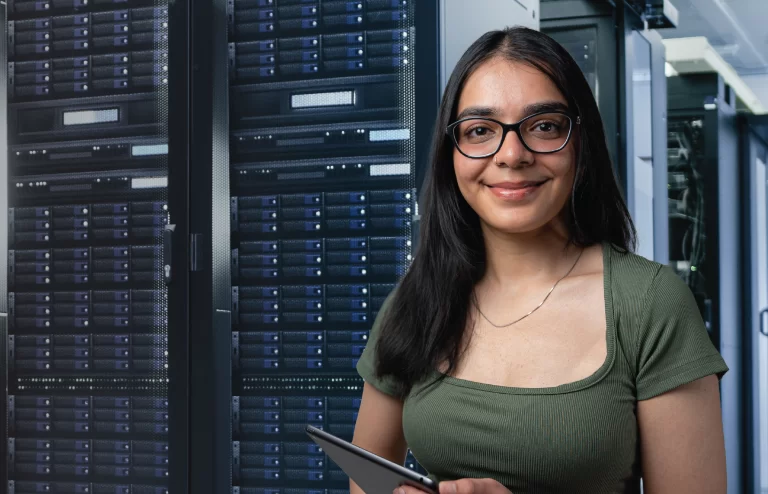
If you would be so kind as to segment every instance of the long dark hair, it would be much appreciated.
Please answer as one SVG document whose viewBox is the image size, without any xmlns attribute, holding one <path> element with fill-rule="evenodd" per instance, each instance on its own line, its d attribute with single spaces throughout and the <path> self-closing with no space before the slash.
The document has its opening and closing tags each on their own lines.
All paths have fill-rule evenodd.
<svg viewBox="0 0 768 494">
<path fill-rule="evenodd" d="M 445 374 L 452 373 L 461 354 L 472 290 L 485 271 L 485 249 L 478 216 L 464 199 L 458 187 L 452 162 L 453 144 L 444 129 L 455 119 L 459 97 L 466 80 L 482 63 L 495 56 L 527 64 L 546 74 L 556 85 L 567 101 L 569 109 L 581 117 L 575 178 L 568 208 L 567 223 L 571 243 L 584 247 L 606 241 L 623 250 L 634 250 L 635 230 L 616 181 L 608 150 L 602 121 L 592 92 L 578 65 L 562 46 L 546 35 L 527 28 L 516 27 L 486 33 L 470 46 L 456 65 L 445 90 L 438 114 L 431 146 L 430 168 L 423 189 L 419 243 L 411 266 L 388 302 L 388 309 L 382 313 L 376 349 L 376 373 L 379 377 L 390 376 L 399 387 L 400 398 L 405 398 L 416 384 L 444 362 L 448 364 Z"/>
</svg>

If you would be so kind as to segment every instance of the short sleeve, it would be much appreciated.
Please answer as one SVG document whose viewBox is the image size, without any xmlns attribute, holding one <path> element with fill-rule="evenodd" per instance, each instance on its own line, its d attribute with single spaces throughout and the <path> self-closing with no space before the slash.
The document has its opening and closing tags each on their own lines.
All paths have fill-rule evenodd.
<svg viewBox="0 0 768 494">
<path fill-rule="evenodd" d="M 380 337 L 381 327 L 383 319 L 391 307 L 395 292 L 393 290 L 384 301 L 375 319 L 369 334 L 365 349 L 357 363 L 356 368 L 359 375 L 368 383 L 383 393 L 394 396 L 397 394 L 397 385 L 389 375 L 379 379 L 375 375 L 376 354 L 375 349 L 376 343 Z"/>
<path fill-rule="evenodd" d="M 648 292 L 637 344 L 637 374 L 636 379 L 637 399 L 641 401 L 655 397 L 680 386 L 715 373 L 720 378 L 728 371 L 728 367 L 710 339 L 692 292 L 679 276 L 666 266 L 662 266 L 657 273 Z"/>
</svg>

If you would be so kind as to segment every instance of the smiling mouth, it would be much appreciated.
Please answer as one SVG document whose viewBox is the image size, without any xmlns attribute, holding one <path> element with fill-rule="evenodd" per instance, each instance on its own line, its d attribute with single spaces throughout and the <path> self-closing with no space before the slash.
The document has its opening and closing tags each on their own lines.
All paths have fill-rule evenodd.
<svg viewBox="0 0 768 494">
<path fill-rule="evenodd" d="M 511 182 L 498 183 L 492 185 L 490 184 L 484 184 L 488 187 L 493 189 L 512 190 L 522 190 L 537 187 L 547 182 L 550 179 L 545 179 L 538 181 Z"/>
<path fill-rule="evenodd" d="M 526 202 L 534 198 L 541 189 L 541 187 L 551 179 L 545 179 L 538 181 L 500 182 L 493 184 L 485 184 L 490 194 L 502 201 L 509 203 L 521 203 Z"/>
</svg>

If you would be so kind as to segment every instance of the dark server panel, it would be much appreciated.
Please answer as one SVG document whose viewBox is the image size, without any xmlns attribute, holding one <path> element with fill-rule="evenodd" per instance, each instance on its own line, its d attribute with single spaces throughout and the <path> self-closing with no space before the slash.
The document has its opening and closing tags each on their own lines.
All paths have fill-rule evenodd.
<svg viewBox="0 0 768 494">
<path fill-rule="evenodd" d="M 167 191 L 167 159 L 168 9 L 162 2 L 134 0 L 14 1 L 8 3 L 7 43 L 8 131 L 8 333 L 7 337 L 8 397 L 4 397 L 7 423 L 4 466 L 8 493 L 167 494 L 171 492 L 171 473 L 168 468 L 169 442 L 167 291 L 163 278 L 162 237 L 169 217 Z"/>
<path fill-rule="evenodd" d="M 548 29 L 543 31 L 564 47 L 574 59 L 581 69 L 595 96 L 598 94 L 597 73 L 597 28 L 593 26 L 586 27 L 559 29 Z"/>
<path fill-rule="evenodd" d="M 705 212 L 708 205 L 705 192 L 706 162 L 704 118 L 700 117 L 670 117 L 668 124 L 668 168 L 669 250 L 670 266 L 688 285 L 694 294 L 708 329 L 712 332 L 712 301 L 715 295 L 711 293 L 707 274 L 713 269 L 717 269 L 717 265 L 713 265 L 707 252 L 707 233 L 708 223 L 713 220 L 707 218 Z"/>
<path fill-rule="evenodd" d="M 413 130 L 414 52 L 413 3 L 406 0 L 233 0 L 229 2 L 230 103 L 231 212 L 232 244 L 233 494 L 341 494 L 348 491 L 348 477 L 304 434 L 307 423 L 351 441 L 363 384 L 355 369 L 377 312 L 411 261 L 412 225 L 416 212 Z M 415 470 L 420 468 L 411 454 L 406 463 Z"/>
</svg>

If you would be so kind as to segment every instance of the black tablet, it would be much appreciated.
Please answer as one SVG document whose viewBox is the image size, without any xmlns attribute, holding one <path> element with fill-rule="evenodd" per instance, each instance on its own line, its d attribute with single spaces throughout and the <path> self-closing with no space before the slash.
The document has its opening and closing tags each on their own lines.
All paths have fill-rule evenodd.
<svg viewBox="0 0 768 494">
<path fill-rule="evenodd" d="M 431 494 L 438 494 L 438 487 L 431 479 L 363 449 L 328 433 L 311 426 L 307 425 L 306 431 L 310 438 L 322 448 L 331 460 L 335 463 L 367 494 L 390 494 L 399 486 L 404 484 L 412 486 Z"/>
</svg>

